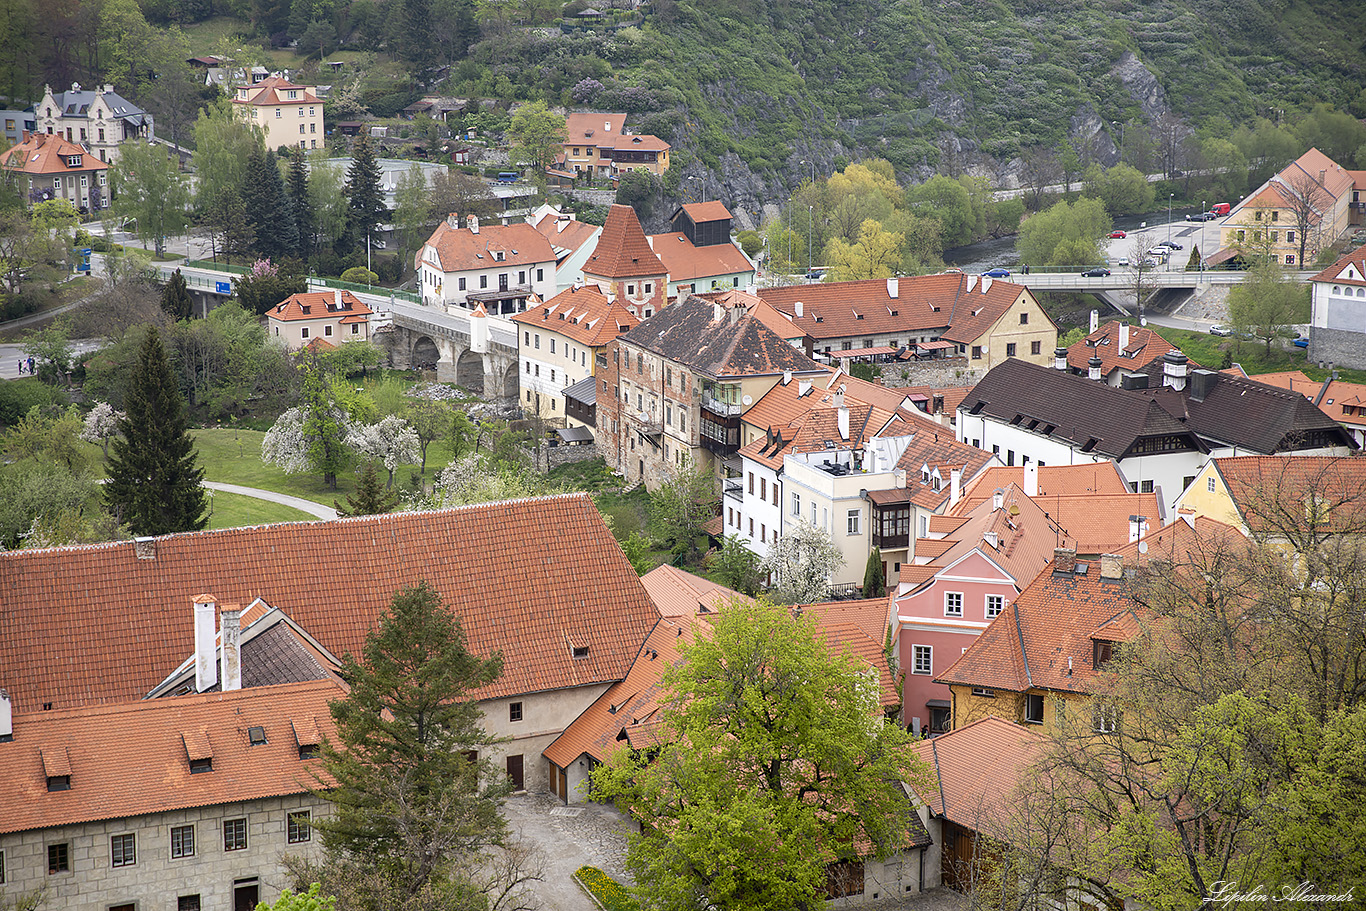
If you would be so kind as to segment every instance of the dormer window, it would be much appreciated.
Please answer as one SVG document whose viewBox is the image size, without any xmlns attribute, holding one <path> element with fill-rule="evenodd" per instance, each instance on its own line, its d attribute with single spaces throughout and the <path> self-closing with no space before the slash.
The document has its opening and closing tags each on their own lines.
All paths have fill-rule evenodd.
<svg viewBox="0 0 1366 911">
<path fill-rule="evenodd" d="M 82 166 L 82 155 L 72 155 L 67 157 L 67 163 L 69 167 L 76 168 Z"/>
<path fill-rule="evenodd" d="M 71 779 L 70 775 L 60 775 L 56 776 L 47 776 L 47 790 L 51 792 L 66 791 L 71 789 Z"/>
<path fill-rule="evenodd" d="M 1099 640 L 1093 640 L 1093 668 L 1098 669 L 1111 660 L 1113 656 L 1113 643 L 1109 641 Z"/>
<path fill-rule="evenodd" d="M 572 647 L 572 657 L 576 659 L 586 658 L 589 654 L 589 647 L 586 645 L 576 645 Z"/>
</svg>

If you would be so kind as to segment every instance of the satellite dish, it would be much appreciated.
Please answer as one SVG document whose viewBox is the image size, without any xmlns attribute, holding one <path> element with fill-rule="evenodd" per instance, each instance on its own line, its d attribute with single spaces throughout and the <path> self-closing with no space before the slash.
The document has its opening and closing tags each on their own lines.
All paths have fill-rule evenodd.
<svg viewBox="0 0 1366 911">
<path fill-rule="evenodd" d="M 1147 541 L 1141 540 L 1138 545 L 1138 552 L 1141 554 L 1147 554 L 1149 547 Z"/>
<path fill-rule="evenodd" d="M 749 395 L 744 395 L 741 400 L 743 405 L 748 406 L 752 404 L 752 397 Z"/>
</svg>

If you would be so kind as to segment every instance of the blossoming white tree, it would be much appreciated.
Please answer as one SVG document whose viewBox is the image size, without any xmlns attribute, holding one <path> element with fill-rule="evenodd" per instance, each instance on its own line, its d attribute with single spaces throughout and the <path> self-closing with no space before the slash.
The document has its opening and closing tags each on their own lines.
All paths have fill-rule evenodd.
<svg viewBox="0 0 1366 911">
<path fill-rule="evenodd" d="M 388 487 L 392 488 L 394 473 L 401 464 L 416 464 L 421 456 L 421 445 L 417 433 L 407 421 L 391 414 L 375 424 L 352 426 L 346 437 L 346 445 L 361 456 L 381 462 L 388 471 Z"/>
<path fill-rule="evenodd" d="M 80 436 L 82 440 L 101 444 L 107 460 L 109 441 L 119 435 L 118 422 L 124 417 L 124 413 L 115 409 L 108 402 L 98 402 L 86 416 Z"/>
<path fill-rule="evenodd" d="M 764 565 L 766 571 L 772 573 L 775 581 L 774 594 L 781 602 L 789 604 L 823 601 L 829 597 L 831 575 L 843 565 L 844 559 L 829 533 L 807 522 L 799 520 L 774 545 Z"/>
</svg>

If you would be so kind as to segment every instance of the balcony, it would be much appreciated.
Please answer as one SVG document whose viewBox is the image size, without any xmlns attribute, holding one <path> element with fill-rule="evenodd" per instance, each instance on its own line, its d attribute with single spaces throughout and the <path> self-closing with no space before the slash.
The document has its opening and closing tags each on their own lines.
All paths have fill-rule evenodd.
<svg viewBox="0 0 1366 911">
<path fill-rule="evenodd" d="M 701 404 L 702 408 L 721 417 L 739 417 L 743 412 L 743 406 L 737 403 L 727 403 L 704 393 Z"/>
<path fill-rule="evenodd" d="M 730 497 L 737 500 L 743 501 L 743 483 L 742 479 L 725 479 L 723 482 L 723 496 Z"/>
<path fill-rule="evenodd" d="M 645 411 L 628 414 L 629 419 L 634 423 L 638 432 L 650 437 L 662 436 L 663 430 L 662 420 L 658 416 Z"/>
</svg>

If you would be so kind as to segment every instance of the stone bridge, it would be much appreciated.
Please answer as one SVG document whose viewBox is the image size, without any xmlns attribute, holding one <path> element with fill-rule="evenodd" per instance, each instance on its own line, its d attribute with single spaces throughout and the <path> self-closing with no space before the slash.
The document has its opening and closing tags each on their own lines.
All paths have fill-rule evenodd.
<svg viewBox="0 0 1366 911">
<path fill-rule="evenodd" d="M 507 318 L 498 316 L 479 316 L 455 306 L 450 310 L 408 302 L 391 293 L 351 291 L 375 312 L 371 325 L 377 343 L 388 348 L 390 366 L 399 369 L 434 369 L 440 382 L 456 383 L 489 400 L 515 405 L 519 397 L 517 326 Z M 181 268 L 189 289 L 205 312 L 229 297 L 238 274 L 195 266 L 186 267 L 176 263 L 157 263 L 152 266 L 164 282 L 177 267 Z M 326 281 L 309 279 L 309 291 L 327 290 Z"/>
</svg>

